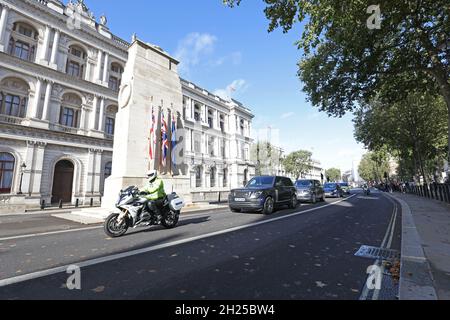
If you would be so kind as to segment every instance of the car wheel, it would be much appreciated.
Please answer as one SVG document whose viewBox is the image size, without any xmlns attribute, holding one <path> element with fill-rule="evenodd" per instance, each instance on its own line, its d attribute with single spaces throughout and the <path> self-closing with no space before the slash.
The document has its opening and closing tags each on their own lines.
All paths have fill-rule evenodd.
<svg viewBox="0 0 450 320">
<path fill-rule="evenodd" d="M 297 200 L 297 198 L 294 194 L 291 199 L 291 201 L 289 205 L 290 210 L 291 209 L 295 209 L 296 208 L 298 203 Z"/>
<path fill-rule="evenodd" d="M 269 197 L 267 197 L 264 203 L 263 212 L 263 214 L 268 215 L 272 214 L 274 211 L 274 202 L 273 198 Z"/>
<path fill-rule="evenodd" d="M 315 194 L 313 194 L 312 197 L 311 202 L 312 204 L 316 204 L 317 203 L 317 199 Z"/>
</svg>

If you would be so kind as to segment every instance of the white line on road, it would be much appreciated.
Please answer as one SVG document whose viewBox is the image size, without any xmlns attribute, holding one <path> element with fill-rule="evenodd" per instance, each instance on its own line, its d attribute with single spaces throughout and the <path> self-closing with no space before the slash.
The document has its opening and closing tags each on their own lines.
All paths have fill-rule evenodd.
<svg viewBox="0 0 450 320">
<path fill-rule="evenodd" d="M 88 227 L 72 229 L 68 229 L 55 231 L 46 232 L 42 233 L 38 233 L 22 235 L 12 236 L 10 237 L 0 238 L 0 242 L 3 241 L 15 240 L 27 238 L 37 237 L 44 236 L 61 234 L 82 231 L 87 231 L 91 230 L 100 229 L 104 227 L 102 226 L 96 226 L 94 227 Z M 187 220 L 185 219 L 191 218 L 208 216 L 211 214 L 203 213 L 201 214 L 187 214 L 183 216 L 181 216 L 180 221 Z"/>
<path fill-rule="evenodd" d="M 301 215 L 326 208 L 351 199 L 356 195 L 353 195 L 348 198 L 322 206 L 302 211 L 279 217 L 235 227 L 223 230 L 201 235 L 166 243 L 153 246 L 146 248 L 131 251 L 90 260 L 50 269 L 44 270 L 10 278 L 0 280 L 0 287 L 2 287 L 52 275 L 65 272 L 70 265 L 76 265 L 81 268 L 112 261 L 150 252 L 187 243 L 199 240 L 229 233 L 269 223 L 282 220 Z"/>
</svg>

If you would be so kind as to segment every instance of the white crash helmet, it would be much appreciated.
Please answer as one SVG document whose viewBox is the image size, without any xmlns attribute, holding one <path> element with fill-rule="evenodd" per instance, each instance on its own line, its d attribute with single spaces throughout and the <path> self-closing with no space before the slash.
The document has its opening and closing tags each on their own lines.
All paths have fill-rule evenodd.
<svg viewBox="0 0 450 320">
<path fill-rule="evenodd" d="M 156 179 L 158 175 L 158 174 L 157 170 L 149 170 L 147 173 L 147 177 L 149 178 L 150 182 L 154 182 Z"/>
</svg>

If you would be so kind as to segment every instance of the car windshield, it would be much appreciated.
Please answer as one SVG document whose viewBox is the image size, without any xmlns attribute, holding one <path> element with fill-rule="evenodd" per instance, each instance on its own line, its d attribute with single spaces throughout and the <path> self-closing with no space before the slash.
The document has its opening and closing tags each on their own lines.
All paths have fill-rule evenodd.
<svg viewBox="0 0 450 320">
<path fill-rule="evenodd" d="M 296 182 L 296 187 L 300 188 L 304 188 L 309 187 L 312 185 L 312 182 L 308 180 L 301 180 Z"/>
<path fill-rule="evenodd" d="M 248 182 L 247 187 L 252 187 L 269 186 L 273 186 L 274 177 L 256 177 L 252 179 L 251 179 L 249 183 Z"/>
<path fill-rule="evenodd" d="M 336 188 L 337 186 L 337 184 L 333 183 L 326 183 L 324 186 L 324 188 L 330 188 L 328 189 Z"/>
</svg>

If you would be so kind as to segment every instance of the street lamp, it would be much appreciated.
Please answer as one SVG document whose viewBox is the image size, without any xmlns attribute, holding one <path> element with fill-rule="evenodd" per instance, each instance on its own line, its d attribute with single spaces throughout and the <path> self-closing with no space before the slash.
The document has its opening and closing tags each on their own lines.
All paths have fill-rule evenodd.
<svg viewBox="0 0 450 320">
<path fill-rule="evenodd" d="M 27 167 L 25 163 L 23 163 L 20 168 L 21 168 L 21 175 L 19 189 L 18 195 L 22 195 L 23 194 L 22 191 L 22 185 L 24 172 Z"/>
</svg>

